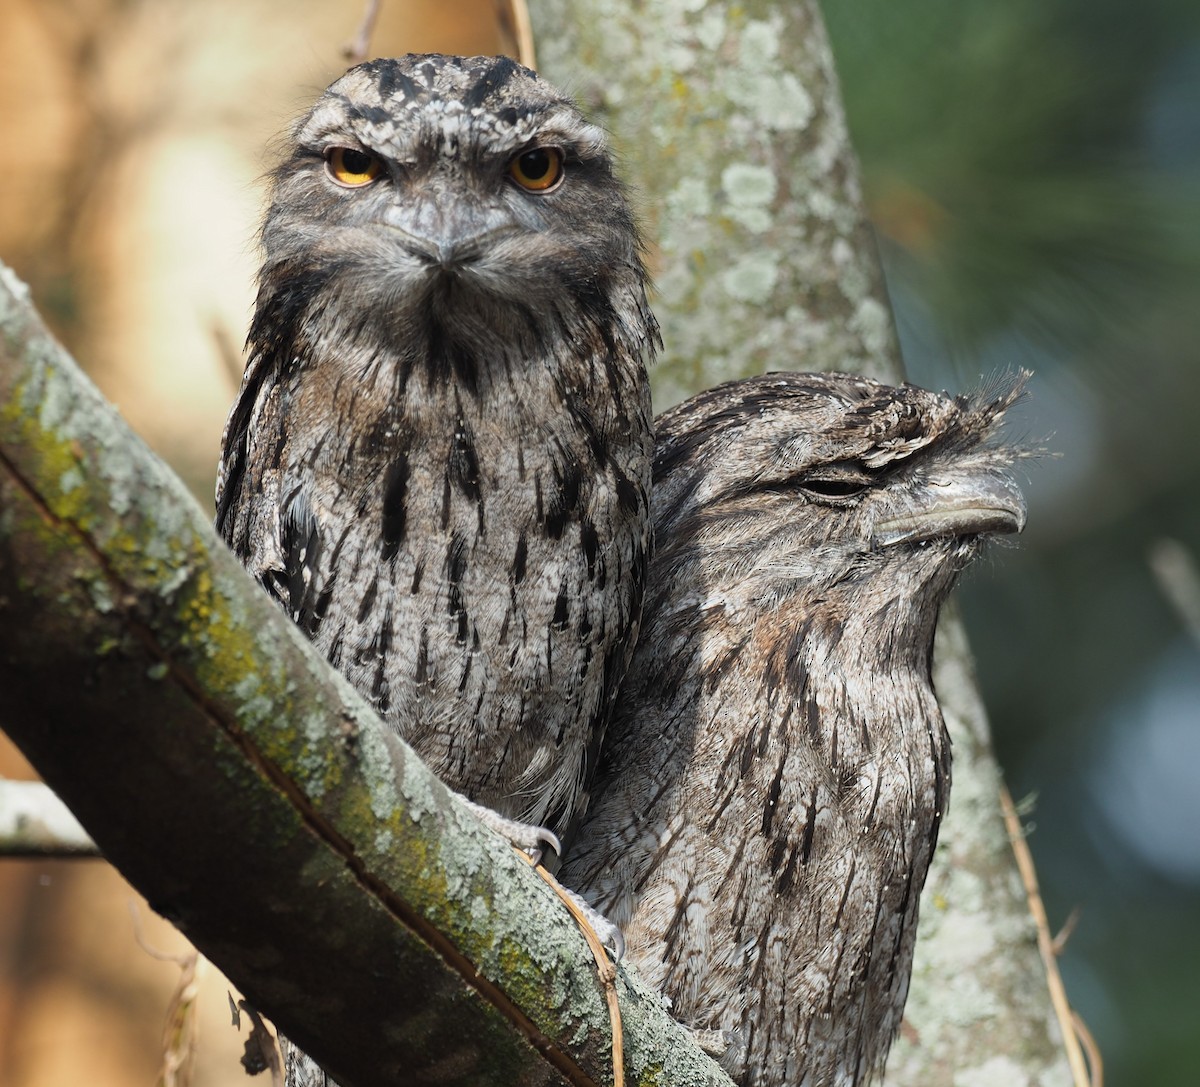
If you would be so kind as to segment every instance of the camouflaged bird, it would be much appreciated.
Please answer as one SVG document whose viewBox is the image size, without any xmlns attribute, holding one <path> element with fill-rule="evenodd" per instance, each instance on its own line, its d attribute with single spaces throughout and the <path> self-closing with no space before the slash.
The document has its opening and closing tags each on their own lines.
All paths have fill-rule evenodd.
<svg viewBox="0 0 1200 1087">
<path fill-rule="evenodd" d="M 589 761 L 638 630 L 649 539 L 648 498 L 652 436 L 646 367 L 657 341 L 637 232 L 603 132 L 536 74 L 505 58 L 411 55 L 356 66 L 329 87 L 295 128 L 273 180 L 246 375 L 225 429 L 217 493 L 216 527 L 243 562 L 317 646 L 450 787 L 515 823 L 500 823 L 523 846 L 551 842 L 582 802 Z"/>
<path fill-rule="evenodd" d="M 652 503 L 656 540 L 641 638 L 603 747 L 591 808 L 559 876 L 624 930 L 628 959 L 744 1087 L 836 1087 L 866 1083 L 879 1072 L 901 1021 L 911 970 L 918 904 L 950 788 L 950 747 L 929 667 L 939 606 L 986 538 L 1022 529 L 1026 509 L 1010 472 L 1016 454 L 995 435 L 1002 415 L 1018 394 L 1020 381 L 969 400 L 847 375 L 771 374 L 714 388 L 659 416 Z"/>
</svg>

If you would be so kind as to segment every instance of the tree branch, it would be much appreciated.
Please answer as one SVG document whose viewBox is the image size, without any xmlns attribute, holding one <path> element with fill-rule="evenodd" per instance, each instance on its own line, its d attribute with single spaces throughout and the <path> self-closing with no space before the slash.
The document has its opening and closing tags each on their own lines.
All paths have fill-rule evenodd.
<svg viewBox="0 0 1200 1087">
<path fill-rule="evenodd" d="M 99 855 L 96 846 L 61 800 L 41 782 L 0 779 L 0 857 L 94 857 Z"/>
<path fill-rule="evenodd" d="M 138 440 L 44 329 L 11 272 L 0 265 L 0 687 L 5 693 L 5 729 L 121 872 L 264 1012 L 348 1087 L 441 1080 L 467 1084 L 603 1083 L 611 1080 L 609 1018 L 591 954 L 559 902 L 502 840 L 480 826 L 324 661 L 241 568 L 184 487 Z M 644 987 L 620 971 L 627 1077 L 669 1084 L 728 1084 Z"/>
<path fill-rule="evenodd" d="M 846 129 L 832 57 L 816 0 L 757 0 L 648 4 L 635 0 L 531 0 L 544 74 L 572 91 L 614 134 L 653 238 L 664 352 L 653 376 L 658 408 L 719 381 L 765 370 L 843 370 L 897 382 L 904 377 L 887 295 L 861 196 L 858 166 Z M 888 1063 L 889 1087 L 944 1087 L 967 1082 L 1071 1082 L 1000 807 L 997 769 L 961 623 L 952 609 L 941 621 L 934 676 L 955 747 L 953 800 L 922 900 L 921 925 L 904 1029 Z"/>
</svg>

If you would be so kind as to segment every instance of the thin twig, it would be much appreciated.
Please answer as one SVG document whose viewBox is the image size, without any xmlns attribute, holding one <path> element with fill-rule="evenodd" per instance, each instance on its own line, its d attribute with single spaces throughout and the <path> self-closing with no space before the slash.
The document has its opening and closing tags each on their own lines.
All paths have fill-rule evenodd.
<svg viewBox="0 0 1200 1087">
<path fill-rule="evenodd" d="M 374 29 L 379 13 L 381 5 L 381 0 L 368 0 L 364 14 L 353 38 L 341 48 L 343 55 L 352 65 L 363 62 L 367 57 Z"/>
<path fill-rule="evenodd" d="M 601 942 L 587 917 L 551 874 L 539 865 L 535 865 L 532 859 L 523 851 L 514 847 L 515 851 L 524 859 L 565 904 L 583 935 L 596 961 L 598 977 L 604 989 L 610 1018 L 612 1037 L 613 1087 L 624 1087 L 624 1056 L 622 1023 L 616 983 L 616 968 L 609 959 Z"/>
<path fill-rule="evenodd" d="M 1168 538 L 1160 538 L 1149 548 L 1148 563 L 1163 596 L 1176 612 L 1187 631 L 1196 642 L 1200 645 L 1200 574 L 1194 557 L 1179 541 Z"/>
<path fill-rule="evenodd" d="M 180 976 L 168 1006 L 163 1032 L 163 1057 L 156 1087 L 187 1087 L 191 1082 L 198 1048 L 199 1026 L 197 1003 L 200 977 L 205 961 L 195 949 L 176 955 L 158 950 L 149 944 L 142 929 L 140 913 L 135 903 L 129 902 L 135 941 L 143 952 L 160 961 L 176 963 L 180 970 Z"/>
<path fill-rule="evenodd" d="M 496 0 L 496 18 L 509 51 L 525 67 L 536 70 L 537 62 L 531 20 L 526 0 Z"/>
<path fill-rule="evenodd" d="M 1039 892 L 1036 872 L 1012 798 L 1006 786 L 1000 785 L 1000 799 L 1003 816 L 1027 898 L 1028 906 L 1036 927 L 1038 948 L 1044 965 L 1052 1004 L 1059 1022 L 1075 1087 L 1103 1087 L 1103 1063 L 1099 1051 L 1085 1027 L 1081 1032 L 1076 1024 L 1082 1022 L 1070 1006 L 1057 964 L 1054 945 L 1044 905 Z M 1084 1054 L 1084 1046 L 1088 1051 L 1088 1060 Z"/>
<path fill-rule="evenodd" d="M 1092 1087 L 1103 1087 L 1103 1061 L 1097 1044 L 1092 1034 L 1083 1019 L 1076 1012 L 1072 1011 L 1072 1024 L 1083 1048 L 1087 1057 L 1092 1076 Z"/>
<path fill-rule="evenodd" d="M 214 318 L 209 322 L 209 329 L 221 367 L 222 373 L 226 378 L 232 396 L 240 387 L 244 369 L 242 353 L 224 322 Z"/>
<path fill-rule="evenodd" d="M 1071 912 L 1053 939 L 1052 947 L 1056 958 L 1062 954 L 1078 923 L 1081 913 L 1077 906 Z"/>
</svg>

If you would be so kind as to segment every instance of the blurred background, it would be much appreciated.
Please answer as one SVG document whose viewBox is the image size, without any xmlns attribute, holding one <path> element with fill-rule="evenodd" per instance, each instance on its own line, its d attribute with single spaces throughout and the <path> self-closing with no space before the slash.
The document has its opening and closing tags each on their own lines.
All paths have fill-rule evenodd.
<svg viewBox="0 0 1200 1087">
<path fill-rule="evenodd" d="M 1060 455 L 1029 467 L 1030 526 L 1019 542 L 978 567 L 960 593 L 1003 768 L 1024 808 L 1052 926 L 1078 918 L 1060 961 L 1070 996 L 1101 1044 L 1110 1086 L 1194 1084 L 1200 998 L 1200 443 L 1200 6 L 1192 0 L 1005 0 L 823 0 L 911 381 L 960 392 L 988 373 L 1024 365 L 1037 372 L 1018 427 Z M 0 257 L 17 270 L 58 335 L 151 446 L 170 461 L 209 508 L 218 438 L 237 383 L 256 261 L 254 234 L 271 140 L 345 65 L 340 53 L 363 12 L 359 0 L 209 0 L 0 0 Z M 101 862 L 0 862 L 0 1087 L 124 1086 L 157 1082 L 170 1003 L 185 971 L 150 951 L 183 956 L 187 945 Z M 372 51 L 496 52 L 507 49 L 490 0 L 384 0 Z M 229 1022 L 226 982 L 210 968 L 186 992 L 200 1007 L 195 1087 L 233 1082 L 241 1041 Z M 0 735 L 0 776 L 32 776 Z"/>
</svg>

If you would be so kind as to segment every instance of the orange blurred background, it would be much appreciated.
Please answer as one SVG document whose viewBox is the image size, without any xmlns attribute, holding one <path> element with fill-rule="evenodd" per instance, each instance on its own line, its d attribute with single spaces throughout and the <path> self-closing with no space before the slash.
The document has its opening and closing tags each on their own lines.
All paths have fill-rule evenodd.
<svg viewBox="0 0 1200 1087">
<path fill-rule="evenodd" d="M 241 372 L 241 346 L 252 305 L 257 226 L 263 203 L 262 176 L 272 163 L 270 142 L 347 64 L 341 48 L 353 38 L 366 7 L 364 0 L 208 0 L 0 0 L 0 146 L 8 151 L 0 185 L 0 259 L 14 267 L 55 332 L 132 425 L 183 477 L 209 510 L 220 432 Z M 113 870 L 101 861 L 0 861 L 0 1087 L 127 1087 L 164 1082 L 210 1087 L 243 1081 L 238 1061 L 249 1027 L 232 1028 L 226 980 L 203 963 L 197 978 L 195 1063 L 185 1077 L 164 1078 L 164 1026 L 182 975 L 180 964 L 151 955 L 185 956 L 191 949 Z M 468 54 L 510 52 L 493 0 L 383 0 L 370 55 L 431 51 Z M 0 733 L 0 777 L 31 778 L 35 774 Z"/>
</svg>

